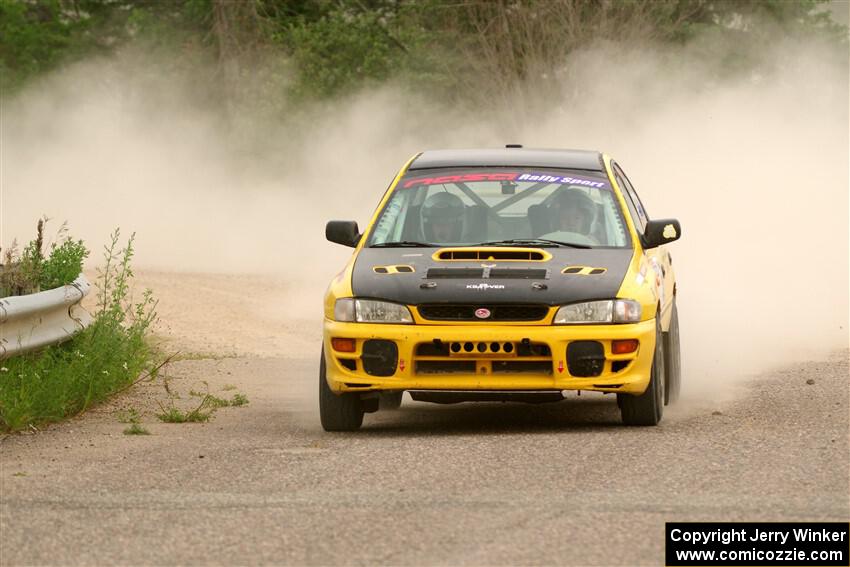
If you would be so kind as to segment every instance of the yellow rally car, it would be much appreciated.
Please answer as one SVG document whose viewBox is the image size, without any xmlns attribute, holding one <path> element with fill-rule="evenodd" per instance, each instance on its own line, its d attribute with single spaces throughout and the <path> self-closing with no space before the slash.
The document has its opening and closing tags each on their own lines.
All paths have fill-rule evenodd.
<svg viewBox="0 0 850 567">
<path fill-rule="evenodd" d="M 618 164 L 605 154 L 589 151 L 524 149 L 514 145 L 502 149 L 425 151 L 412 158 L 396 176 L 362 235 L 354 221 L 330 221 L 326 228 L 326 239 L 356 249 L 345 267 L 330 284 L 324 301 L 324 333 L 319 382 L 321 423 L 326 430 L 354 430 L 360 427 L 365 413 L 399 406 L 404 390 L 415 400 L 443 403 L 510 400 L 536 402 L 561 400 L 565 390 L 590 390 L 615 393 L 624 423 L 632 425 L 657 425 L 664 405 L 676 399 L 680 385 L 680 363 L 675 281 L 670 254 L 662 245 L 681 237 L 678 220 L 650 220 L 636 192 Z"/>
</svg>

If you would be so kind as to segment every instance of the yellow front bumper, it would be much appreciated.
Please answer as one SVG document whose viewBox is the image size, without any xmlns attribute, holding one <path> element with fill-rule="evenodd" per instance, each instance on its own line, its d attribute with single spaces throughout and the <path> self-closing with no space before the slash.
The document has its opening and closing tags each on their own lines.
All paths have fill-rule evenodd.
<svg viewBox="0 0 850 567">
<path fill-rule="evenodd" d="M 639 394 L 648 387 L 655 344 L 655 319 L 634 324 L 565 326 L 541 325 L 518 326 L 513 325 L 403 325 L 344 323 L 325 319 L 324 327 L 324 348 L 329 386 L 336 391 L 403 390 L 590 390 Z M 523 360 L 514 355 L 502 354 L 453 353 L 447 357 L 424 357 L 416 354 L 417 345 L 431 343 L 436 339 L 448 343 L 457 342 L 464 343 L 519 342 L 527 338 L 531 343 L 548 345 L 551 355 L 533 359 L 541 362 L 548 372 L 493 373 L 494 362 Z M 600 342 L 604 346 L 605 360 L 601 374 L 593 377 L 577 377 L 570 375 L 566 355 L 568 343 L 579 340 Z M 366 374 L 361 363 L 362 345 L 368 339 L 392 340 L 397 344 L 399 362 L 393 376 L 381 377 Z M 417 362 L 427 359 L 476 361 L 474 372 L 458 373 L 425 374 L 418 371 Z M 620 339 L 636 339 L 640 342 L 637 351 L 629 354 L 615 355 L 611 353 L 611 341 Z M 355 352 L 337 352 L 332 348 L 331 338 L 347 338 L 356 340 Z M 550 372 L 546 363 L 552 363 Z"/>
</svg>

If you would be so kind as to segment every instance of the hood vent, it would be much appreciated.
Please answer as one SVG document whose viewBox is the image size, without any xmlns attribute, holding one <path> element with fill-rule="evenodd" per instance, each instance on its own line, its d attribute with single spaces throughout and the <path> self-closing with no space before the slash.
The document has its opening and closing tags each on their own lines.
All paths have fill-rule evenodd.
<svg viewBox="0 0 850 567">
<path fill-rule="evenodd" d="M 561 271 L 564 274 L 587 275 L 599 275 L 604 274 L 608 269 L 599 267 L 575 266 L 570 266 Z"/>
<path fill-rule="evenodd" d="M 429 268 L 426 274 L 426 278 L 432 279 L 441 278 L 466 279 L 480 279 L 484 277 L 484 268 Z"/>
<path fill-rule="evenodd" d="M 549 275 L 549 270 L 536 268 L 492 268 L 488 267 L 482 268 L 440 268 L 428 268 L 426 275 L 426 279 L 443 279 L 447 278 L 456 279 L 533 279 L 537 280 L 548 279 Z"/>
<path fill-rule="evenodd" d="M 491 268 L 489 271 L 489 278 L 494 279 L 548 279 L 548 269 L 532 268 Z"/>
<path fill-rule="evenodd" d="M 389 265 L 387 266 L 374 266 L 373 269 L 374 272 L 380 274 L 412 273 L 415 271 L 413 267 L 409 265 Z"/>
<path fill-rule="evenodd" d="M 439 250 L 434 256 L 434 260 L 447 261 L 547 261 L 552 258 L 550 253 L 537 249 L 515 248 L 500 248 L 486 247 L 484 248 L 467 248 L 447 249 Z"/>
</svg>

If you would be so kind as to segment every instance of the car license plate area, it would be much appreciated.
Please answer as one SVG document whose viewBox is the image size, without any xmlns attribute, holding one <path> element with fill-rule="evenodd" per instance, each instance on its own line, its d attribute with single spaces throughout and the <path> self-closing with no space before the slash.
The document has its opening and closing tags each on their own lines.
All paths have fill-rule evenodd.
<svg viewBox="0 0 850 567">
<path fill-rule="evenodd" d="M 549 375 L 553 374 L 551 350 L 546 343 L 532 343 L 526 339 L 519 341 L 445 341 L 437 340 L 417 345 L 414 355 L 414 373 L 419 374 L 473 374 L 477 375 L 488 374 L 498 374 L 502 375 L 521 374 Z"/>
</svg>

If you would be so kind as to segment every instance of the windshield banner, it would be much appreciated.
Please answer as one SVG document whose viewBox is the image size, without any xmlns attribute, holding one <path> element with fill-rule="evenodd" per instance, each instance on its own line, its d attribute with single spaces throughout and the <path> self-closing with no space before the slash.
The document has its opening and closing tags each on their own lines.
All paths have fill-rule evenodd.
<svg viewBox="0 0 850 567">
<path fill-rule="evenodd" d="M 583 177 L 554 175 L 547 173 L 528 172 L 524 173 L 514 172 L 489 172 L 487 173 L 474 173 L 415 178 L 404 181 L 403 187 L 408 188 L 423 185 L 435 185 L 489 181 L 542 182 L 546 183 L 576 185 L 597 188 L 609 187 L 607 183 L 597 178 L 587 178 Z"/>
</svg>

